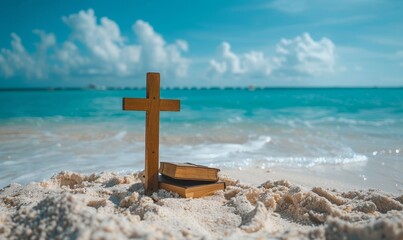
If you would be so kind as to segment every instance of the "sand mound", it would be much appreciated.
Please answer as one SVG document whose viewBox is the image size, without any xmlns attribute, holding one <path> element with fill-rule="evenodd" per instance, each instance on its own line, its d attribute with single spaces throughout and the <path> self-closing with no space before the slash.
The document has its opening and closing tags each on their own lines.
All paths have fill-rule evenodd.
<svg viewBox="0 0 403 240">
<path fill-rule="evenodd" d="M 162 189 L 150 196 L 145 196 L 139 173 L 123 176 L 111 173 L 94 174 L 87 176 L 75 173 L 61 172 L 48 181 L 22 186 L 14 183 L 0 191 L 0 238 L 20 239 L 27 238 L 39 239 L 58 238 L 78 238 L 82 239 L 103 238 L 109 239 L 142 238 L 164 239 L 168 238 L 205 239 L 224 238 L 251 238 L 286 237 L 290 238 L 341 239 L 345 238 L 362 239 L 403 239 L 403 196 L 395 196 L 375 190 L 366 191 L 342 192 L 316 187 L 310 190 L 301 188 L 286 181 L 268 181 L 257 187 L 244 185 L 233 179 L 221 176 L 227 185 L 227 189 L 212 196 L 196 199 L 184 199 Z"/>
</svg>

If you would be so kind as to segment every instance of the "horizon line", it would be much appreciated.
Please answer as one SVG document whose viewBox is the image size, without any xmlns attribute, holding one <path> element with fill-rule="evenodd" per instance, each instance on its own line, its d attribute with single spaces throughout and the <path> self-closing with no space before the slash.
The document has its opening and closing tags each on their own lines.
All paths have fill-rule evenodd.
<svg viewBox="0 0 403 240">
<path fill-rule="evenodd" d="M 263 87 L 261 86 L 252 86 L 222 86 L 200 87 L 192 87 L 188 86 L 178 87 L 161 87 L 161 90 L 255 90 L 278 89 L 399 89 L 403 88 L 403 86 L 267 86 Z M 1 88 L 0 86 L 0 91 L 71 91 L 78 90 L 82 91 L 91 90 L 105 91 L 110 90 L 145 90 L 147 87 L 111 87 L 90 85 L 83 87 L 17 87 Z"/>
</svg>

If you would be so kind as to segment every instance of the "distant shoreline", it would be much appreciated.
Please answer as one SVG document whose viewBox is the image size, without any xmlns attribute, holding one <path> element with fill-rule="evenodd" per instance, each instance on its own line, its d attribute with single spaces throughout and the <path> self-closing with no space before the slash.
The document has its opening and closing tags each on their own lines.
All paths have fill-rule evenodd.
<svg viewBox="0 0 403 240">
<path fill-rule="evenodd" d="M 345 87 L 347 86 L 339 87 L 266 87 L 250 86 L 248 87 L 166 87 L 161 90 L 245 90 L 249 91 L 260 90 L 287 90 L 310 89 L 316 90 L 319 89 L 403 89 L 403 86 L 389 87 L 380 87 L 376 86 L 372 87 Z M 21 88 L 0 88 L 0 92 L 15 91 L 98 91 L 135 90 L 145 90 L 145 87 L 116 87 L 92 86 L 90 87 L 43 87 Z"/>
</svg>

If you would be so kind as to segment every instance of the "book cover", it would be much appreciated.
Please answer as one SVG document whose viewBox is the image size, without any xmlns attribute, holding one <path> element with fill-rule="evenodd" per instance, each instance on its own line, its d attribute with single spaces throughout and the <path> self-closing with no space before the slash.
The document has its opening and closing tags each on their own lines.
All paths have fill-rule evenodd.
<svg viewBox="0 0 403 240">
<path fill-rule="evenodd" d="M 217 182 L 213 183 L 204 181 L 194 181 L 178 180 L 161 175 L 159 175 L 159 188 L 178 193 L 181 197 L 190 198 L 196 198 L 211 195 L 215 192 L 219 190 L 224 190 L 226 186 L 224 182 Z"/>
<path fill-rule="evenodd" d="M 215 168 L 205 167 L 207 166 L 198 165 L 190 163 L 182 163 L 160 162 L 160 173 L 171 178 L 180 180 L 184 180 L 205 181 L 214 182 L 218 181 L 218 173 L 219 169 Z"/>
</svg>

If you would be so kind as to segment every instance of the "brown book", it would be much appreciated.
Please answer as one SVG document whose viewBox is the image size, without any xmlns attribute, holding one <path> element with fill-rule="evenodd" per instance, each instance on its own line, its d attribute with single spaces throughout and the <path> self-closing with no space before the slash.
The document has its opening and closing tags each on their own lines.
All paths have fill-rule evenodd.
<svg viewBox="0 0 403 240">
<path fill-rule="evenodd" d="M 181 197 L 190 198 L 196 198 L 211 195 L 216 191 L 220 190 L 224 190 L 226 186 L 224 182 L 216 182 L 214 183 L 202 181 L 194 181 L 178 180 L 161 175 L 159 175 L 159 188 L 169 191 L 178 193 Z"/>
<path fill-rule="evenodd" d="M 198 165 L 190 163 L 182 163 L 160 162 L 160 173 L 169 177 L 180 180 L 184 180 L 205 181 L 214 182 L 218 181 L 218 174 L 219 169 L 215 168 L 205 167 L 207 166 Z"/>
</svg>

